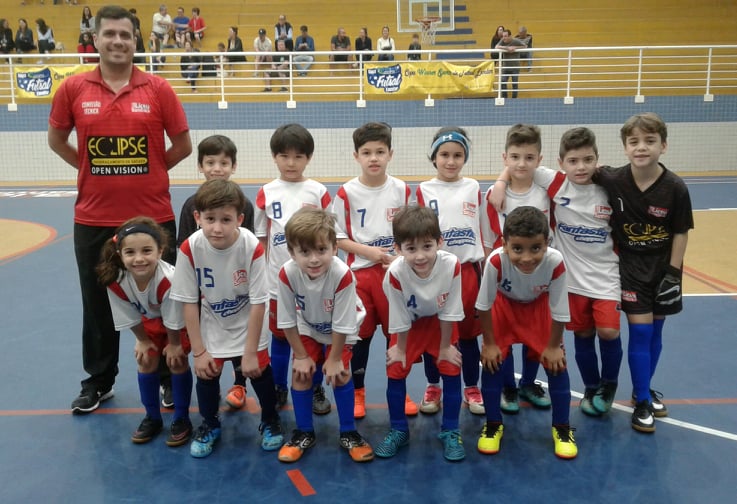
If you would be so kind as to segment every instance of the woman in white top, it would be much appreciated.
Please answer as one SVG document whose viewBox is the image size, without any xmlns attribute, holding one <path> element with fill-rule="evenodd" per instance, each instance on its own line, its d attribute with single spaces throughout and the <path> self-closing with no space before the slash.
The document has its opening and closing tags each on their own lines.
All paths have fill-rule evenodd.
<svg viewBox="0 0 737 504">
<path fill-rule="evenodd" d="M 382 36 L 378 39 L 377 44 L 377 50 L 387 52 L 388 54 L 380 53 L 378 59 L 380 61 L 390 61 L 394 60 L 394 55 L 392 54 L 395 50 L 395 44 L 394 39 L 389 36 L 389 27 L 385 25 L 382 29 Z"/>
</svg>

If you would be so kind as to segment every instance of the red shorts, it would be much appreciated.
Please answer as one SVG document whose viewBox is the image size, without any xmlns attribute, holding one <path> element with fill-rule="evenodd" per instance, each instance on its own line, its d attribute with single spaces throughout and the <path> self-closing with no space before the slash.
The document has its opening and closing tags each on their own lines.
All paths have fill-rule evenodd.
<svg viewBox="0 0 737 504">
<path fill-rule="evenodd" d="M 270 359 L 269 354 L 267 349 L 263 349 L 258 351 L 257 355 L 258 359 L 258 364 L 260 369 L 265 369 L 270 363 Z M 213 358 L 217 365 L 222 369 L 225 362 L 232 361 L 233 357 L 229 358 Z"/>
<path fill-rule="evenodd" d="M 142 316 L 142 321 L 145 332 L 155 345 L 158 351 L 150 352 L 160 356 L 163 350 L 169 342 L 167 329 L 163 324 L 163 320 L 160 318 L 148 319 Z M 186 329 L 180 329 L 180 340 L 184 353 L 188 355 L 191 350 L 191 346 Z"/>
<path fill-rule="evenodd" d="M 431 317 L 423 317 L 413 322 L 407 337 L 406 360 L 407 366 L 403 367 L 401 363 L 394 363 L 387 367 L 387 377 L 394 379 L 404 379 L 409 375 L 412 365 L 426 352 L 436 359 L 437 366 L 441 375 L 456 376 L 460 374 L 460 367 L 445 361 L 437 362 L 440 343 L 440 322 L 436 315 Z M 454 322 L 451 340 L 451 344 L 455 345 L 459 339 L 457 326 Z M 391 334 L 390 347 L 397 344 L 397 334 Z"/>
<path fill-rule="evenodd" d="M 283 340 L 287 339 L 283 330 L 277 327 L 277 311 L 278 301 L 274 298 L 270 298 L 269 303 L 269 311 L 268 315 L 269 319 L 269 328 L 273 336 Z"/>
<path fill-rule="evenodd" d="M 359 330 L 359 337 L 363 339 L 369 338 L 375 333 L 377 325 L 380 325 L 384 334 L 388 339 L 388 301 L 383 290 L 383 281 L 386 271 L 382 264 L 376 264 L 370 267 L 357 270 L 353 272 L 356 280 L 356 291 L 364 306 L 366 311 L 366 316 Z"/>
<path fill-rule="evenodd" d="M 325 361 L 326 356 L 330 354 L 332 346 L 323 344 L 308 336 L 301 335 L 300 338 L 305 349 L 310 358 L 314 361 L 317 366 L 322 365 Z M 341 359 L 345 369 L 350 370 L 350 363 L 352 356 L 352 345 L 345 344 L 343 348 Z"/>
<path fill-rule="evenodd" d="M 465 317 L 463 321 L 457 323 L 459 335 L 460 339 L 468 340 L 477 338 L 482 332 L 478 316 L 475 305 L 479 290 L 481 275 L 481 267 L 479 263 L 467 262 L 461 265 L 462 302 Z"/>
<path fill-rule="evenodd" d="M 620 330 L 620 303 L 616 301 L 590 298 L 579 294 L 569 293 L 569 307 L 572 321 L 566 324 L 566 329 L 576 332 L 588 330 L 596 328 L 610 328 Z"/>
</svg>

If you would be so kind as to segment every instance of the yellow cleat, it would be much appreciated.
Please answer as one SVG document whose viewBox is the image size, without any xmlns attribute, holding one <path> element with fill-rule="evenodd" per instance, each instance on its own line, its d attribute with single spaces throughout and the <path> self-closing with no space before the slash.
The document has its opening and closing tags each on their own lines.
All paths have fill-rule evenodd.
<svg viewBox="0 0 737 504">
<path fill-rule="evenodd" d="M 478 451 L 485 454 L 495 454 L 499 452 L 500 448 L 500 444 L 503 434 L 503 425 L 499 423 L 495 423 L 487 422 L 482 429 L 477 446 Z"/>
<path fill-rule="evenodd" d="M 552 426 L 552 434 L 555 445 L 555 455 L 564 459 L 572 459 L 576 457 L 578 452 L 573 433 L 574 429 L 567 425 L 562 426 Z"/>
</svg>

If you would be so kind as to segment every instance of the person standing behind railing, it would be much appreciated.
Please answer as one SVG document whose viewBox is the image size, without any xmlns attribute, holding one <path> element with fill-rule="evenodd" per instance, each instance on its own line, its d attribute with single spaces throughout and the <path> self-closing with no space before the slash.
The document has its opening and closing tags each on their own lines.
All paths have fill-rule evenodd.
<svg viewBox="0 0 737 504">
<path fill-rule="evenodd" d="M 501 41 L 505 28 L 503 25 L 499 25 L 496 30 L 491 40 L 490 46 L 492 50 L 495 49 L 499 42 Z M 490 58 L 497 64 L 499 60 L 499 54 L 494 52 L 490 52 Z"/>
<path fill-rule="evenodd" d="M 304 52 L 310 52 L 315 51 L 314 40 L 308 33 L 308 28 L 305 24 L 300 27 L 301 35 L 296 40 L 296 49 L 297 53 L 293 58 L 297 68 L 299 76 L 304 77 L 314 61 L 314 56 L 309 54 L 304 54 Z"/>
<path fill-rule="evenodd" d="M 502 98 L 509 96 L 505 86 L 506 81 L 511 81 L 511 85 L 512 89 L 511 98 L 517 98 L 518 92 L 518 86 L 520 55 L 517 49 L 525 48 L 524 43 L 512 37 L 509 29 L 504 29 L 502 40 L 497 44 L 496 48 L 504 51 L 500 56 L 500 71 L 501 75 L 499 85 L 502 90 Z"/>
<path fill-rule="evenodd" d="M 519 33 L 514 37 L 524 43 L 527 49 L 532 49 L 533 45 L 533 39 L 532 35 L 528 32 L 526 26 L 521 26 L 519 29 Z M 520 66 L 527 66 L 528 73 L 531 69 L 532 63 L 532 53 L 528 51 L 520 52 Z"/>
</svg>

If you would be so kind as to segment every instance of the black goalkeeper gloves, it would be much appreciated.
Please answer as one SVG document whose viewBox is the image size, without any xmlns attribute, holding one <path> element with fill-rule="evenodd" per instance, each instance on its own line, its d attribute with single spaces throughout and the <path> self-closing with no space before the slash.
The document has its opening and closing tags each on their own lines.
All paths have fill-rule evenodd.
<svg viewBox="0 0 737 504">
<path fill-rule="evenodd" d="M 670 265 L 669 264 L 666 268 L 665 274 L 658 286 L 657 290 L 657 294 L 655 298 L 655 302 L 662 305 L 670 305 L 679 302 L 682 297 L 682 289 L 681 285 L 682 281 L 682 274 L 681 270 Z"/>
</svg>

